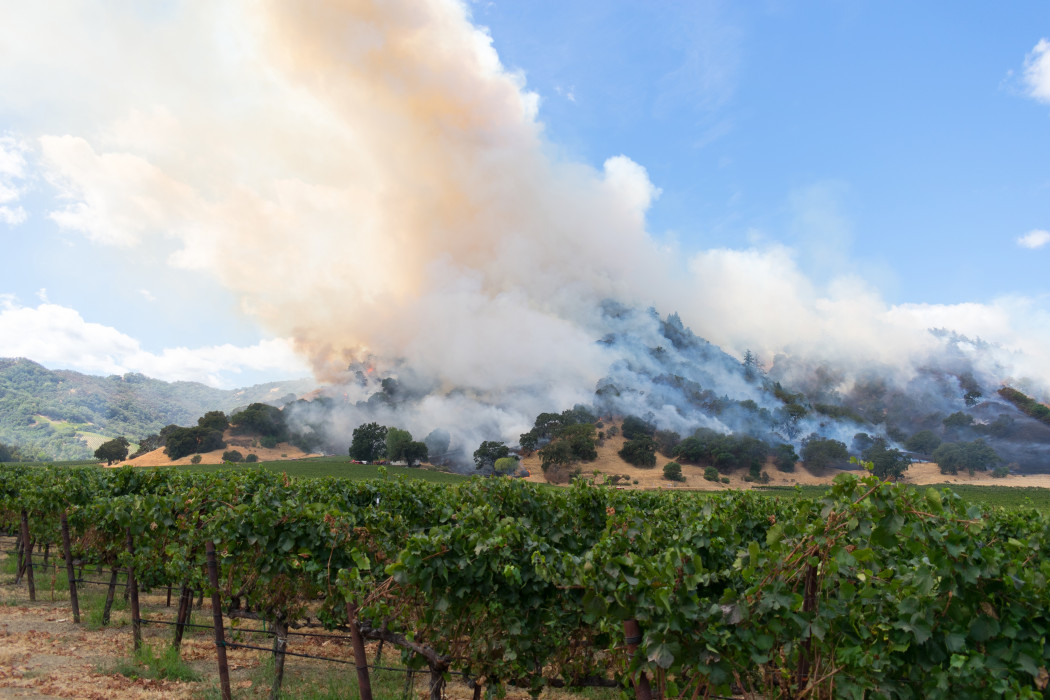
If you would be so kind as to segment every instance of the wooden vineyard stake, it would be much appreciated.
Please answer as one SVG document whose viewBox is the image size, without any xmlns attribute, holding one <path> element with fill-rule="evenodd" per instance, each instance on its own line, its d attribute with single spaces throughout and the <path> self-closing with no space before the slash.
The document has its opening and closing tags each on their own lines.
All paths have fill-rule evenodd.
<svg viewBox="0 0 1050 700">
<path fill-rule="evenodd" d="M 134 649 L 137 651 L 141 648 L 142 638 L 140 612 L 138 595 L 137 582 L 134 573 L 134 566 L 133 562 L 134 552 L 134 546 L 133 539 L 130 527 L 126 531 L 126 542 L 128 553 L 131 559 L 129 562 L 128 573 L 128 587 L 130 590 L 130 598 L 132 621 L 132 625 L 134 644 Z"/>
<path fill-rule="evenodd" d="M 629 654 L 633 657 L 642 639 L 642 635 L 638 621 L 633 619 L 623 621 L 625 640 Z M 641 671 L 635 685 L 635 696 L 637 700 L 652 700 L 652 693 L 648 679 L 644 671 Z"/>
<path fill-rule="evenodd" d="M 207 569 L 209 582 L 212 589 L 212 603 L 213 625 L 220 681 L 221 696 L 223 700 L 231 700 L 232 696 L 226 650 L 220 591 L 218 577 L 218 568 L 215 550 L 213 542 L 209 539 L 205 542 L 206 548 Z"/>
<path fill-rule="evenodd" d="M 32 543 L 30 537 L 27 512 L 23 509 L 21 512 L 21 524 L 22 540 L 24 544 L 24 558 L 25 572 L 29 593 L 30 601 L 36 601 L 36 595 L 34 574 L 32 560 Z"/>
<path fill-rule="evenodd" d="M 357 674 L 359 687 L 360 700 L 372 700 L 372 695 L 365 646 L 356 618 L 356 607 L 353 603 L 348 601 L 346 607 Z"/>
<path fill-rule="evenodd" d="M 64 510 L 60 516 L 61 533 L 62 537 L 63 553 L 65 560 L 70 599 L 73 614 L 74 622 L 80 624 L 80 616 L 77 585 L 73 562 L 71 552 L 71 546 L 69 528 L 67 515 Z"/>
</svg>

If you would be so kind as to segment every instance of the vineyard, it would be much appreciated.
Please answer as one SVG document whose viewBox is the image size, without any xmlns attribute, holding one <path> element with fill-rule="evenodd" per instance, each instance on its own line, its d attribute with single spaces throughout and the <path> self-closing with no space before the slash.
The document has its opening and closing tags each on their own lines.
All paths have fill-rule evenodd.
<svg viewBox="0 0 1050 700">
<path fill-rule="evenodd" d="M 137 592 L 173 588 L 179 595 L 177 622 L 185 622 L 196 596 L 211 596 L 220 686 L 227 647 L 237 647 L 222 632 L 231 619 L 257 620 L 276 635 L 273 697 L 279 692 L 289 630 L 320 627 L 352 638 L 362 698 L 371 697 L 363 641 L 376 640 L 401 650 L 403 663 L 430 676 L 431 698 L 438 698 L 452 673 L 467 679 L 477 697 L 499 697 L 507 687 L 611 687 L 637 698 L 1042 698 L 1048 681 L 1050 614 L 1050 520 L 1034 508 L 978 508 L 946 490 L 920 490 L 845 474 L 823 496 L 782 498 L 735 490 L 708 495 L 627 491 L 581 484 L 567 489 L 542 488 L 509 479 L 476 479 L 453 485 L 391 480 L 291 479 L 268 471 L 197 473 L 188 471 L 0 466 L 0 530 L 19 537 L 21 562 L 31 587 L 34 558 L 45 548 L 66 557 L 71 581 L 78 562 L 91 561 L 109 573 L 111 596 L 120 571 L 127 583 L 137 632 Z"/>
</svg>

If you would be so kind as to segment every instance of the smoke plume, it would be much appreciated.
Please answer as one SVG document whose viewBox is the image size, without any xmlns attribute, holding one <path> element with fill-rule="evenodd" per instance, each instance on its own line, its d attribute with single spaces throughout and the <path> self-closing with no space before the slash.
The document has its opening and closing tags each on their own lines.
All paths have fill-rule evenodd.
<svg viewBox="0 0 1050 700">
<path fill-rule="evenodd" d="M 651 377 L 638 368 L 658 323 L 642 313 L 633 331 L 611 321 L 601 302 L 610 298 L 630 308 L 676 311 L 696 333 L 739 355 L 748 347 L 772 365 L 774 357 L 832 364 L 844 371 L 841 390 L 862 367 L 890 368 L 905 384 L 941 345 L 926 329 L 943 326 L 1002 345 L 1009 363 L 1001 373 L 1045 388 L 1050 357 L 1050 322 L 1019 299 L 965 306 L 890 306 L 862 279 L 849 275 L 818 284 L 801 273 L 791 250 L 774 245 L 735 250 L 681 251 L 646 230 L 646 210 L 660 193 L 642 165 L 615 153 L 599 168 L 561 158 L 545 139 L 538 96 L 526 90 L 524 78 L 502 65 L 485 30 L 473 24 L 468 5 L 456 0 L 189 3 L 120 11 L 71 3 L 62 24 L 42 46 L 23 46 L 20 25 L 44 21 L 48 8 L 25 7 L 0 35 L 25 60 L 0 71 L 0 82 L 26 98 L 12 109 L 26 116 L 32 105 L 64 105 L 37 121 L 35 158 L 64 203 L 50 214 L 58 225 L 119 249 L 166 251 L 173 265 L 210 272 L 238 295 L 244 310 L 278 335 L 290 337 L 321 379 L 340 384 L 330 398 L 350 408 L 377 392 L 376 378 L 393 376 L 418 398 L 411 411 L 392 405 L 344 411 L 345 433 L 364 418 L 403 424 L 418 432 L 459 422 L 463 444 L 482 437 L 516 437 L 538 412 L 591 401 L 601 377 Z M 658 409 L 675 428 L 717 422 Z M 717 380 L 748 398 L 756 392 L 727 375 Z M 60 54 L 82 57 L 78 66 L 56 66 L 49 57 Z M 1030 333 L 1032 314 L 1040 315 L 1042 332 Z M 612 332 L 620 335 L 615 343 L 594 342 Z"/>
</svg>

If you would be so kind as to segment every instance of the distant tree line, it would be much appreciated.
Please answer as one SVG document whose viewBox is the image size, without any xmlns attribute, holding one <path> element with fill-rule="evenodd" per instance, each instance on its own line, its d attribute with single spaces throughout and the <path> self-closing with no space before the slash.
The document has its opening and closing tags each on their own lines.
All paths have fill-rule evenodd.
<svg viewBox="0 0 1050 700">
<path fill-rule="evenodd" d="M 410 432 L 396 427 L 386 427 L 374 422 L 360 425 L 353 432 L 352 439 L 349 449 L 349 455 L 351 459 L 368 463 L 374 463 L 386 459 L 390 461 L 404 461 L 410 468 L 429 460 L 429 448 L 425 441 L 414 441 Z M 440 443 L 442 436 L 437 434 L 435 441 Z M 447 440 L 444 447 L 447 449 Z"/>
<path fill-rule="evenodd" d="M 1025 414 L 1050 426 L 1050 407 L 1043 404 L 1017 390 L 1007 386 L 1005 386 L 998 390 L 999 395 L 1014 405 Z"/>
</svg>

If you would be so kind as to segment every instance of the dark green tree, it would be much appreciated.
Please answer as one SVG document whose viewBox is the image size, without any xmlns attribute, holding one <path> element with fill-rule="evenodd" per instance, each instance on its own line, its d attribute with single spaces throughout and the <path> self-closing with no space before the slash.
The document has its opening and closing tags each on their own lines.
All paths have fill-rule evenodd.
<svg viewBox="0 0 1050 700">
<path fill-rule="evenodd" d="M 574 454 L 571 446 L 568 442 L 556 440 L 549 443 L 539 450 L 539 454 L 541 461 L 541 469 L 545 473 L 553 468 L 566 467 L 570 466 L 578 461 Z"/>
<path fill-rule="evenodd" d="M 955 412 L 948 416 L 942 421 L 945 428 L 951 430 L 956 430 L 972 426 L 975 423 L 973 417 L 963 412 Z"/>
<path fill-rule="evenodd" d="M 644 468 L 650 468 L 655 467 L 656 461 L 656 442 L 650 435 L 643 435 L 634 439 L 626 441 L 618 454 L 625 461 L 633 465 Z"/>
<path fill-rule="evenodd" d="M 776 446 L 774 454 L 774 463 L 777 469 L 782 472 L 793 472 L 796 464 L 800 459 L 794 448 L 791 444 L 781 443 Z"/>
<path fill-rule="evenodd" d="M 413 467 L 429 459 L 427 445 L 421 441 L 413 441 L 402 447 L 401 457 L 406 463 L 408 467 Z"/>
<path fill-rule="evenodd" d="M 1 443 L 0 444 L 0 462 L 15 462 L 22 461 L 18 448 Z"/>
<path fill-rule="evenodd" d="M 123 435 L 101 444 L 94 452 L 94 457 L 101 461 L 106 461 L 108 466 L 116 462 L 127 459 L 130 443 Z"/>
<path fill-rule="evenodd" d="M 995 450 L 980 439 L 970 442 L 949 442 L 943 443 L 933 452 L 932 459 L 939 466 L 942 473 L 956 475 L 960 469 L 965 470 L 971 475 L 978 471 L 984 471 L 998 465 L 1001 461 Z"/>
<path fill-rule="evenodd" d="M 386 444 L 387 428 L 374 422 L 367 424 L 363 424 L 354 429 L 352 437 L 352 442 L 349 448 L 349 455 L 351 459 L 371 463 L 383 457 L 386 452 Z"/>
<path fill-rule="evenodd" d="M 653 436 L 657 444 L 657 448 L 660 453 L 668 457 L 673 456 L 675 448 L 681 441 L 681 437 L 679 433 L 669 430 L 656 430 Z"/>
<path fill-rule="evenodd" d="M 656 429 L 654 425 L 637 416 L 629 415 L 623 421 L 621 430 L 623 435 L 626 440 L 632 440 L 643 436 L 651 438 L 655 433 Z"/>
<path fill-rule="evenodd" d="M 260 436 L 276 438 L 278 442 L 288 441 L 289 434 L 283 413 L 279 408 L 262 403 L 253 403 L 242 411 L 233 414 L 229 420 L 236 434 L 256 434 Z"/>
<path fill-rule="evenodd" d="M 223 411 L 211 411 L 206 413 L 198 419 L 198 427 L 207 428 L 224 432 L 229 428 L 229 421 Z"/>
<path fill-rule="evenodd" d="M 673 481 L 685 481 L 682 471 L 681 465 L 676 462 L 669 462 L 663 466 L 663 470 L 664 478 Z"/>
<path fill-rule="evenodd" d="M 811 434 L 804 442 L 801 452 L 801 460 L 809 467 L 819 469 L 848 462 L 849 454 L 845 444 L 839 440 L 821 438 L 815 434 Z"/>
<path fill-rule="evenodd" d="M 226 447 L 222 432 L 197 426 L 189 428 L 176 428 L 167 432 L 165 444 L 165 451 L 169 457 L 174 460 L 191 454 L 209 452 Z"/>
<path fill-rule="evenodd" d="M 905 441 L 904 446 L 909 451 L 925 455 L 931 454 L 941 443 L 941 438 L 930 430 L 923 430 L 914 434 Z"/>
<path fill-rule="evenodd" d="M 483 441 L 473 454 L 473 459 L 478 470 L 494 467 L 496 460 L 510 455 L 510 451 L 503 441 Z"/>
<path fill-rule="evenodd" d="M 872 464 L 872 473 L 881 479 L 887 479 L 896 480 L 902 477 L 910 464 L 908 457 L 899 450 L 888 447 L 887 441 L 883 438 L 876 438 L 873 445 L 863 452 L 862 459 Z"/>
<path fill-rule="evenodd" d="M 756 355 L 750 350 L 750 349 L 746 349 L 742 364 L 745 377 L 749 381 L 754 379 L 761 374 L 761 365 Z"/>
<path fill-rule="evenodd" d="M 386 457 L 391 461 L 405 461 L 404 453 L 405 447 L 414 441 L 409 431 L 394 427 L 390 427 L 387 431 L 386 436 Z"/>
<path fill-rule="evenodd" d="M 519 445 L 526 455 L 529 455 L 536 450 L 539 439 L 534 429 L 521 434 L 519 438 Z"/>
</svg>

